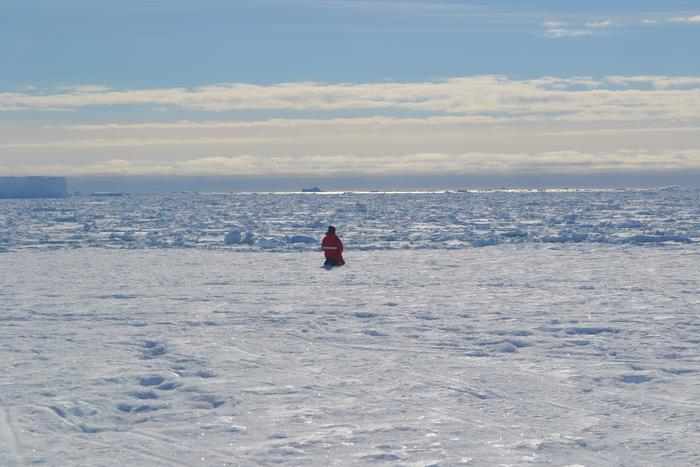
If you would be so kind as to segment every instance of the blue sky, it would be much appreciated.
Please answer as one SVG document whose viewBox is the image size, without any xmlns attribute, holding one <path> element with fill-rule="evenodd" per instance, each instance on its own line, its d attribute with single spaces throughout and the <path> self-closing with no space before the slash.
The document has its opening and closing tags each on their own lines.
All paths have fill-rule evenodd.
<svg viewBox="0 0 700 467">
<path fill-rule="evenodd" d="M 0 75 L 0 174 L 44 173 L 48 174 L 297 176 L 453 174 L 567 174 L 652 171 L 665 172 L 700 170 L 700 59 L 700 4 L 696 1 L 572 1 L 250 0 L 7 0 L 0 16 L 0 55 L 4 61 Z"/>
<path fill-rule="evenodd" d="M 0 77 L 0 83 L 6 90 L 24 85 L 53 86 L 58 84 L 101 83 L 117 86 L 195 86 L 209 83 L 237 81 L 263 83 L 309 80 L 329 82 L 390 80 L 405 81 L 477 74 L 503 74 L 519 77 L 628 74 L 700 74 L 700 60 L 693 60 L 700 34 L 699 24 L 671 22 L 673 18 L 700 16 L 700 5 L 690 1 L 488 1 L 409 1 L 181 0 L 23 0 L 4 2 L 0 25 L 2 39 L 0 51 L 9 63 Z M 568 30 L 586 30 L 585 23 L 603 23 L 610 20 L 616 24 L 591 30 L 591 36 L 551 40 L 544 22 L 566 22 Z M 640 24 L 644 20 L 657 20 L 657 25 Z"/>
</svg>

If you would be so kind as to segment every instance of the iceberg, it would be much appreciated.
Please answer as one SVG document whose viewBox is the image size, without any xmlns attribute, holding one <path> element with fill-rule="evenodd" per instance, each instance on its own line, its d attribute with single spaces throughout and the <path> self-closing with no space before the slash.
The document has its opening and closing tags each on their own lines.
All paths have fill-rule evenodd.
<svg viewBox="0 0 700 467">
<path fill-rule="evenodd" d="M 66 179 L 62 177 L 53 177 L 31 176 L 29 177 L 0 177 L 0 198 L 58 198 L 67 196 L 67 186 Z"/>
</svg>

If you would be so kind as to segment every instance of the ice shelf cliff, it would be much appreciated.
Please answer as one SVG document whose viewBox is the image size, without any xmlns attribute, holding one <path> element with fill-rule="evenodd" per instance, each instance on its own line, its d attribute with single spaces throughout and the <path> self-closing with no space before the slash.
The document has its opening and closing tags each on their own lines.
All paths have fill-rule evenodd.
<svg viewBox="0 0 700 467">
<path fill-rule="evenodd" d="M 67 197 L 67 186 L 66 179 L 62 177 L 47 177 L 36 176 L 32 177 L 0 177 L 0 198 L 42 198 L 63 197 Z"/>
</svg>

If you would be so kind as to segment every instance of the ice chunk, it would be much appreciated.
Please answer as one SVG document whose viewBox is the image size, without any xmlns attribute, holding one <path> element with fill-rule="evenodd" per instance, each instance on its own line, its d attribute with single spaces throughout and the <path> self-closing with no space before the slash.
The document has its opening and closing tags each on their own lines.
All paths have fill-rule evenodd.
<svg viewBox="0 0 700 467">
<path fill-rule="evenodd" d="M 90 194 L 90 195 L 94 197 L 119 197 L 126 196 L 126 192 L 94 192 Z"/>
<path fill-rule="evenodd" d="M 248 232 L 243 232 L 237 229 L 231 229 L 226 235 L 224 239 L 224 243 L 228 245 L 235 244 L 249 244 L 253 242 L 253 237 L 252 233 Z"/>
<path fill-rule="evenodd" d="M 317 243 L 318 241 L 316 238 L 308 236 L 302 235 L 293 235 L 288 237 L 287 238 L 287 242 L 291 244 L 299 243 L 310 244 Z"/>
<path fill-rule="evenodd" d="M 692 243 L 691 239 L 685 236 L 677 235 L 635 235 L 628 238 L 627 241 L 633 243 L 662 243 L 667 242 L 688 243 Z"/>
<path fill-rule="evenodd" d="M 275 249 L 280 248 L 283 244 L 283 239 L 281 240 L 278 238 L 261 237 L 256 240 L 257 245 L 262 249 Z"/>
<path fill-rule="evenodd" d="M 644 226 L 643 223 L 638 220 L 634 219 L 629 219 L 625 221 L 618 224 L 619 229 L 620 228 L 640 228 Z"/>
<path fill-rule="evenodd" d="M 472 240 L 472 243 L 471 241 L 473 247 L 482 247 L 498 245 L 500 243 L 501 243 L 499 239 L 492 237 L 484 237 L 486 238 L 481 238 Z"/>
</svg>

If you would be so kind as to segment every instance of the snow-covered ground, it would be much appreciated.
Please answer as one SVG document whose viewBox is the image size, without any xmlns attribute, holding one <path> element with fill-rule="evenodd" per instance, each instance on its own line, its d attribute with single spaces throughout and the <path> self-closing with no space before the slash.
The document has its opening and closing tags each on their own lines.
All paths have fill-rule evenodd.
<svg viewBox="0 0 700 467">
<path fill-rule="evenodd" d="M 330 271 L 320 268 L 319 252 L 243 252 L 173 249 L 17 251 L 0 255 L 0 359 L 0 465 L 461 465 L 696 465 L 700 459 L 700 254 L 694 245 L 656 246 L 576 244 L 508 245 L 455 250 L 349 251 L 347 266 Z"/>
<path fill-rule="evenodd" d="M 53 200 L 0 200 L 0 424 L 0 465 L 374 465 L 632 465 L 688 466 L 700 464 L 700 190 L 665 190 L 387 194 L 179 194 L 154 196 L 82 197 Z M 347 245 L 347 266 L 326 272 L 317 245 L 327 224 L 335 223 Z"/>
</svg>

